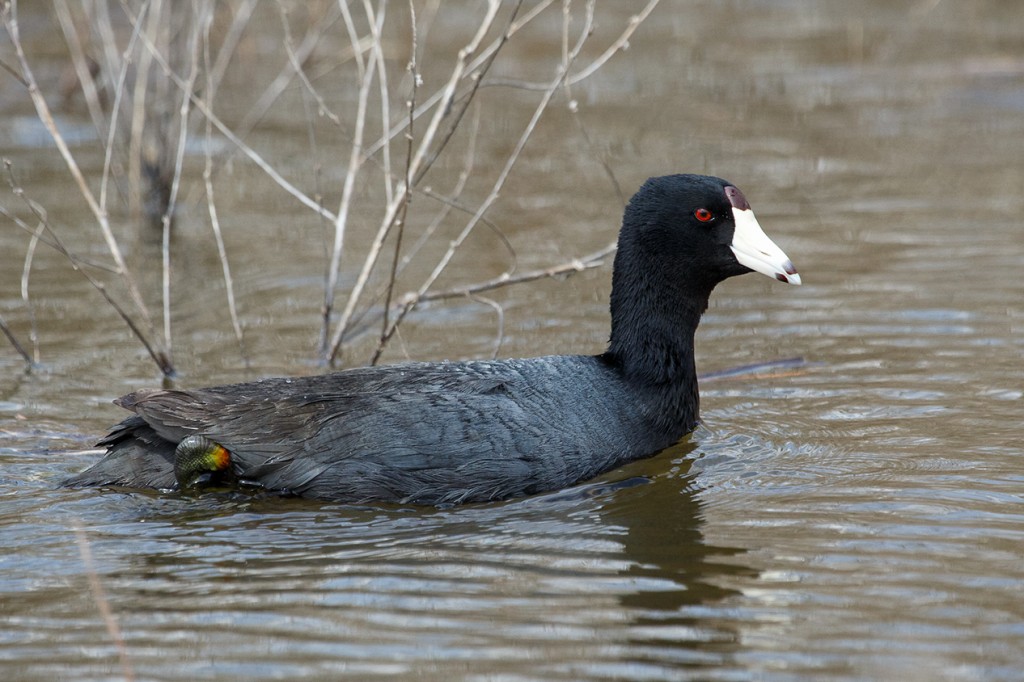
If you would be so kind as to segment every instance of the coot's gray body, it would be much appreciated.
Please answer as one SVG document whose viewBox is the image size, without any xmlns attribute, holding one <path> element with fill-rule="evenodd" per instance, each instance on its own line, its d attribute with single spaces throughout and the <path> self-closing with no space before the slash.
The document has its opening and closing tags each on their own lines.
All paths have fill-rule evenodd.
<svg viewBox="0 0 1024 682">
<path fill-rule="evenodd" d="M 676 175 L 650 179 L 633 198 L 625 212 L 613 271 L 612 330 L 608 351 L 598 356 L 567 355 L 508 360 L 413 364 L 356 369 L 307 378 L 283 378 L 193 390 L 144 390 L 122 397 L 117 403 L 134 412 L 99 443 L 109 450 L 100 462 L 67 482 L 71 485 L 109 485 L 174 489 L 175 447 L 197 433 L 229 451 L 232 478 L 281 493 L 348 502 L 390 501 L 441 504 L 502 499 L 562 488 L 669 447 L 696 426 L 699 406 L 693 348 L 694 333 L 714 285 L 728 277 L 755 270 L 789 283 L 801 283 L 790 261 L 762 232 L 741 192 L 725 180 L 706 176 Z"/>
</svg>

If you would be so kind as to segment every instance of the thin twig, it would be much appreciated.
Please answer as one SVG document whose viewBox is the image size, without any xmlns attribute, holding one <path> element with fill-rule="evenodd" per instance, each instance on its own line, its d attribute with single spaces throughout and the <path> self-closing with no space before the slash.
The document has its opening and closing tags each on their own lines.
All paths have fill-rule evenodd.
<svg viewBox="0 0 1024 682">
<path fill-rule="evenodd" d="M 432 237 L 453 209 L 472 215 L 472 211 L 457 201 L 465 187 L 473 169 L 475 154 L 476 138 L 479 130 L 480 116 L 480 109 L 477 107 L 469 134 L 463 169 L 460 173 L 455 186 L 449 196 L 442 196 L 427 188 L 418 192 L 441 203 L 441 209 L 415 242 L 401 258 L 396 275 L 400 274 Z M 365 307 L 361 313 L 354 315 L 349 327 L 355 329 L 361 324 L 364 318 L 374 310 L 373 306 L 384 299 L 386 291 L 382 290 L 373 297 L 371 306 Z M 499 228 L 485 217 L 484 222 L 497 234 L 512 256 L 512 265 L 510 269 L 514 271 L 516 264 L 516 253 Z M 385 315 L 389 307 L 381 307 Z M 384 289 L 391 285 L 390 279 Z"/>
<path fill-rule="evenodd" d="M 206 165 L 203 173 L 208 211 L 217 246 L 218 255 L 222 268 L 228 307 L 234 333 L 243 359 L 248 366 L 249 360 L 244 341 L 243 334 L 237 312 L 231 273 L 215 204 L 212 181 L 212 157 L 209 151 L 210 145 L 210 131 L 207 129 L 206 142 Z"/>
<path fill-rule="evenodd" d="M 59 252 L 61 248 L 57 243 L 47 236 L 38 232 L 38 228 L 33 228 L 8 210 L 0 204 L 0 214 L 15 223 L 17 227 L 32 237 L 36 237 L 40 242 Z M 67 254 L 76 264 L 116 275 L 117 271 L 115 267 L 83 258 L 73 254 Z M 45 210 L 35 202 L 25 197 L 20 197 L 25 201 L 32 204 L 34 208 L 33 215 L 41 214 L 45 216 Z M 5 159 L 5 166 L 10 174 L 9 161 Z M 22 189 L 17 188 L 18 193 Z"/>
<path fill-rule="evenodd" d="M 68 259 L 74 271 L 81 273 L 86 279 L 101 295 L 122 319 L 133 333 L 139 340 L 165 376 L 173 376 L 174 368 L 166 354 L 157 349 L 150 343 L 149 339 L 120 305 L 114 300 L 106 290 L 105 286 L 79 265 L 81 261 L 66 248 L 50 225 L 41 207 L 25 195 L 24 191 L 17 183 L 11 171 L 11 165 L 7 163 L 8 181 L 14 194 L 22 199 L 39 222 L 45 226 L 51 240 L 42 240 Z M 5 212 L 0 206 L 0 212 Z"/>
<path fill-rule="evenodd" d="M 453 209 L 466 210 L 458 201 L 463 192 L 474 167 L 476 144 L 480 123 L 480 108 L 478 103 L 476 107 L 469 132 L 466 151 L 464 155 L 463 166 L 456 181 L 455 185 L 448 196 L 442 197 L 429 188 L 423 189 L 424 195 L 439 201 L 441 208 L 437 214 L 403 258 L 399 268 L 400 272 L 431 238 Z M 494 231 L 501 234 L 495 225 Z M 515 258 L 513 250 L 513 262 Z"/>
<path fill-rule="evenodd" d="M 111 171 L 112 167 L 118 171 L 118 176 L 123 178 L 124 170 L 120 162 L 115 164 L 116 139 L 125 101 L 129 68 L 131 61 L 128 57 L 134 50 L 137 43 L 139 27 L 134 27 L 123 55 L 119 58 L 115 48 L 116 42 L 106 3 L 98 3 L 98 16 L 95 21 L 106 56 L 109 73 L 113 73 L 116 67 L 117 77 L 104 151 L 104 163 L 101 177 L 98 203 L 103 211 L 107 212 L 108 184 L 112 176 L 122 196 L 130 206 L 134 200 L 130 196 L 130 189 L 125 189 Z M 125 110 L 124 115 L 130 114 Z"/>
<path fill-rule="evenodd" d="M 219 47 L 216 61 L 211 66 L 207 66 L 205 75 L 206 87 L 206 96 L 212 101 L 233 56 L 256 7 L 257 0 L 245 0 L 240 4 L 233 7 L 235 11 L 230 25 Z M 214 12 L 210 12 L 206 22 L 208 28 L 212 22 Z M 209 44 L 209 34 L 207 30 L 206 41 Z"/>
<path fill-rule="evenodd" d="M 206 203 L 221 265 L 228 307 L 233 329 L 243 360 L 248 367 L 249 361 L 237 312 L 231 273 L 217 211 L 212 180 L 213 168 L 212 143 L 212 122 L 206 117 L 205 122 L 205 138 L 204 151 L 205 163 L 203 175 Z M 204 26 L 204 55 L 205 69 L 208 80 L 211 73 L 209 47 L 209 33 L 212 22 L 212 12 Z M 216 90 L 215 86 L 209 85 L 208 89 L 211 97 Z"/>
<path fill-rule="evenodd" d="M 322 312 L 322 338 L 326 339 L 330 324 L 344 243 L 349 213 L 356 179 L 364 160 L 362 155 L 363 140 L 370 89 L 372 85 L 377 66 L 377 59 L 370 59 L 363 69 L 355 118 L 355 126 L 350 152 L 348 168 L 344 180 L 342 194 L 334 225 L 334 239 Z M 371 24 L 377 24 L 377 20 L 383 21 L 383 10 L 374 18 L 371 7 L 367 6 L 368 18 Z M 346 17 L 346 25 L 350 24 L 350 18 L 346 8 L 343 12 Z M 373 36 L 379 40 L 379 23 Z M 327 348 L 320 348 L 322 355 Z M 363 63 L 360 58 L 357 63 Z"/>
<path fill-rule="evenodd" d="M 13 347 L 30 367 L 34 364 L 32 357 L 24 349 L 6 323 L 2 315 L 0 315 L 0 329 L 7 338 Z"/>
<path fill-rule="evenodd" d="M 506 273 L 510 276 L 515 273 L 518 266 L 518 256 L 513 245 L 500 227 L 490 219 L 485 216 L 481 216 L 478 221 L 488 228 L 498 239 L 509 255 L 511 262 Z M 450 208 L 470 216 L 474 216 L 474 209 L 458 201 L 457 197 L 443 196 L 428 188 L 421 191 L 424 195 L 439 202 L 446 208 Z"/>
<path fill-rule="evenodd" d="M 488 60 L 495 50 L 505 43 L 507 39 L 505 33 L 483 49 L 474 49 L 475 58 L 466 65 L 459 75 L 460 80 L 465 73 L 474 74 L 481 65 Z M 414 112 L 414 119 L 417 119 L 437 105 L 439 101 L 451 102 L 448 82 L 431 95 L 422 101 Z M 513 36 L 554 2 L 554 0 L 543 0 L 528 11 L 508 29 L 507 34 L 509 38 Z M 367 148 L 367 156 L 372 156 L 384 146 L 389 143 L 404 131 L 408 121 L 404 117 L 381 138 Z"/>
<path fill-rule="evenodd" d="M 154 55 L 152 51 L 142 50 L 137 58 L 133 84 L 131 89 L 129 142 L 128 147 L 128 164 L 129 200 L 132 211 L 137 214 L 142 212 L 144 206 L 142 182 L 143 174 L 144 143 L 148 90 L 148 86 Z M 152 44 L 151 36 L 156 35 L 162 20 L 163 0 L 154 0 L 143 5 L 140 9 L 139 22 L 133 22 L 133 29 L 144 43 Z M 129 9 L 126 0 L 122 0 L 123 11 L 128 15 Z M 141 19 L 145 15 L 145 25 Z"/>
<path fill-rule="evenodd" d="M 306 91 L 317 103 L 319 112 L 340 127 L 341 123 L 340 117 L 332 111 L 307 76 L 297 54 L 294 49 L 290 26 L 287 15 L 288 13 L 282 1 L 278 0 L 278 6 L 284 33 L 284 39 L 283 44 L 288 58 L 291 63 L 293 72 L 299 79 Z"/>
<path fill-rule="evenodd" d="M 301 101 L 303 106 L 305 127 L 308 143 L 310 163 L 310 173 L 312 177 L 313 189 L 313 197 L 322 208 L 324 200 L 323 181 L 323 164 L 321 157 L 325 147 L 319 143 L 317 136 L 316 114 L 312 111 L 311 98 L 307 91 L 302 91 Z M 320 216 L 324 237 L 324 249 L 325 263 L 329 258 L 326 239 L 329 223 Z M 326 336 L 329 330 L 322 324 L 316 348 L 321 349 L 326 346 Z M 329 277 L 326 267 L 323 274 L 324 287 L 326 288 Z"/>
<path fill-rule="evenodd" d="M 378 258 L 385 239 L 395 220 L 406 191 L 402 188 L 401 197 L 398 197 L 387 206 L 383 219 L 349 297 L 344 310 L 336 326 L 326 358 L 328 363 L 333 363 L 349 325 L 354 311 Z M 475 53 L 492 25 L 500 5 L 499 0 L 488 0 L 488 10 L 476 33 L 468 44 L 460 50 L 455 66 L 443 91 L 442 101 L 449 102 L 467 67 L 469 60 Z M 438 106 L 433 117 L 422 138 L 410 166 L 410 174 L 415 177 L 446 113 L 446 106 Z"/>
<path fill-rule="evenodd" d="M 171 276 L 170 239 L 173 216 L 175 210 L 182 174 L 186 144 L 188 139 L 188 126 L 191 95 L 194 90 L 200 69 L 198 53 L 200 30 L 199 24 L 212 10 L 210 4 L 205 4 L 203 13 L 194 10 L 186 16 L 191 25 L 191 31 L 188 37 L 189 72 L 186 89 L 182 91 L 178 114 L 178 127 L 177 144 L 167 205 L 161 218 L 162 234 L 162 274 L 164 337 L 165 349 L 169 355 L 172 349 L 171 322 Z"/>
<path fill-rule="evenodd" d="M 373 40 L 373 57 L 377 62 L 377 66 L 380 103 L 380 124 L 383 131 L 388 128 L 391 118 L 389 83 L 387 75 L 387 67 L 383 47 L 383 39 L 381 32 L 383 25 L 377 26 L 370 22 Z M 385 204 L 392 203 L 394 196 L 394 190 L 392 177 L 391 154 L 390 144 L 382 149 L 382 178 L 385 195 Z M 410 21 L 414 34 L 416 17 L 414 9 L 410 3 Z M 364 7 L 369 16 L 370 11 L 369 0 L 364 0 Z M 377 15 L 383 16 L 384 0 L 381 0 L 381 7 Z M 414 80 L 413 88 L 417 87 Z"/>
<path fill-rule="evenodd" d="M 400 299 L 400 305 L 415 305 L 419 303 L 469 296 L 513 285 L 542 279 L 564 277 L 601 266 L 606 258 L 616 250 L 616 244 L 613 243 L 596 252 L 549 267 L 525 272 L 512 276 L 504 274 L 490 280 L 433 292 L 410 292 Z"/>
<path fill-rule="evenodd" d="M 21 282 L 21 296 L 29 318 L 29 338 L 33 348 L 33 362 L 38 363 L 40 359 L 40 352 L 35 311 L 29 291 L 29 283 L 35 251 L 45 229 L 45 223 L 39 222 L 36 228 L 32 233 L 26 253 L 24 261 Z"/>
<path fill-rule="evenodd" d="M 508 25 L 495 45 L 494 49 L 478 71 L 474 71 L 469 92 L 461 98 L 462 106 L 451 116 L 447 130 L 431 154 L 428 160 L 422 165 L 415 179 L 417 185 L 443 152 L 454 135 L 471 103 L 473 102 L 482 80 L 489 71 L 501 50 L 511 37 L 511 28 L 515 23 L 515 19 L 522 5 L 522 0 L 518 0 L 512 9 L 508 21 Z M 410 114 L 409 121 L 410 130 L 414 121 L 414 116 Z"/>
<path fill-rule="evenodd" d="M 604 156 L 599 152 L 584 123 L 581 115 L 578 101 L 573 96 L 572 85 L 567 78 L 563 85 L 567 105 L 579 132 L 583 138 L 587 148 L 601 166 L 609 180 L 621 204 L 625 206 L 626 198 L 612 168 Z M 569 48 L 568 41 L 568 21 L 565 21 L 563 35 L 563 55 L 567 57 Z M 568 13 L 569 6 L 567 2 L 564 6 L 564 12 Z"/>
<path fill-rule="evenodd" d="M 132 54 L 136 40 L 134 34 L 129 40 L 128 46 L 123 53 L 118 52 L 117 46 L 118 42 L 110 15 L 110 2 L 96 2 L 90 4 L 94 13 L 91 22 L 93 30 L 97 32 L 99 37 L 98 44 L 102 49 L 105 66 L 101 68 L 101 72 L 108 75 L 120 72 L 127 72 L 127 64 L 131 61 L 127 56 Z M 120 78 L 124 82 L 124 74 Z"/>
<path fill-rule="evenodd" d="M 396 223 L 397 231 L 392 262 L 387 285 L 383 313 L 383 321 L 378 346 L 369 364 L 376 365 L 387 343 L 389 336 L 389 328 L 388 311 L 390 307 L 397 275 L 404 230 L 412 197 L 412 182 L 411 167 L 415 140 L 413 115 L 420 76 L 418 71 L 416 58 L 417 50 L 416 14 L 412 0 L 409 3 L 411 33 L 410 60 L 407 68 L 411 76 L 411 91 L 407 106 L 409 118 L 409 126 L 406 133 L 407 145 L 404 185 L 404 200 Z"/>
<path fill-rule="evenodd" d="M 92 72 L 76 27 L 66 0 L 55 0 L 54 9 L 70 53 L 72 65 L 84 96 L 89 114 L 97 134 L 98 139 L 106 138 L 105 120 L 95 80 Z"/>
<path fill-rule="evenodd" d="M 239 138 L 243 138 L 255 127 L 270 108 L 287 89 L 294 75 L 293 61 L 289 59 L 275 78 L 250 108 L 237 127 Z M 324 31 L 332 26 L 341 14 L 335 14 L 327 19 L 313 24 L 305 34 L 302 41 L 295 50 L 295 61 L 300 64 L 304 63 L 320 41 Z M 342 63 L 354 58 L 370 48 L 368 36 L 363 41 L 341 52 L 337 59 Z"/>
<path fill-rule="evenodd" d="M 475 300 L 481 293 L 519 284 L 545 279 L 567 278 L 575 274 L 602 266 L 606 258 L 617 250 L 614 242 L 596 252 L 549 267 L 525 272 L 514 276 L 506 272 L 489 280 L 442 290 L 424 293 L 408 292 L 399 298 L 395 307 L 399 315 L 406 315 L 421 303 L 459 298 L 468 298 Z M 388 340 L 398 335 L 400 328 L 398 324 L 393 324 L 389 332 Z"/>
<path fill-rule="evenodd" d="M 121 273 L 125 277 L 133 296 L 141 309 L 145 312 L 145 307 L 140 295 L 131 280 L 129 272 L 111 229 L 108 218 L 97 203 L 79 167 L 55 123 L 48 106 L 39 89 L 22 47 L 17 18 L 17 2 L 13 1 L 3 10 L 3 20 L 19 60 L 30 95 L 40 120 L 46 127 L 94 216 L 99 224 L 108 247 Z"/>
<path fill-rule="evenodd" d="M 407 300 L 393 323 L 394 327 L 400 324 L 406 315 L 411 312 L 447 266 L 457 251 L 480 221 L 483 215 L 497 199 L 502 187 L 555 92 L 560 87 L 567 72 L 591 32 L 593 21 L 593 0 L 587 3 L 585 25 L 572 51 L 565 56 L 554 78 L 535 109 L 534 113 L 492 187 L 491 191 L 459 235 L 452 241 L 447 250 L 433 270 L 417 291 L 417 296 Z"/>
<path fill-rule="evenodd" d="M 497 325 L 495 343 L 491 356 L 492 359 L 497 358 L 504 340 L 504 309 L 499 303 L 489 298 L 477 295 L 470 295 L 469 298 L 474 301 L 482 303 L 489 306 L 494 309 L 497 317 Z"/>
<path fill-rule="evenodd" d="M 419 35 L 418 41 L 421 46 L 427 44 L 430 31 L 441 5 L 441 0 L 430 0 L 425 8 L 419 13 L 420 21 L 419 25 L 416 30 Z"/>
<path fill-rule="evenodd" d="M 317 214 L 333 222 L 336 218 L 335 214 L 325 208 L 314 199 L 308 196 L 288 181 L 258 153 L 230 129 L 212 110 L 203 98 L 191 92 L 190 97 L 192 103 L 201 114 L 210 120 L 214 127 L 281 188 Z M 174 73 L 167 61 L 150 38 L 144 32 L 139 35 L 146 48 L 146 54 L 150 54 L 174 85 L 184 91 L 188 90 L 185 81 Z M 133 25 L 138 19 L 126 9 L 130 21 Z"/>
<path fill-rule="evenodd" d="M 27 88 L 29 85 L 28 81 L 23 78 L 17 71 L 15 68 L 10 65 L 4 60 L 0 59 L 0 68 L 2 68 L 10 74 L 22 85 Z"/>
<path fill-rule="evenodd" d="M 605 51 L 586 66 L 565 79 L 569 85 L 575 85 L 589 77 L 596 72 L 617 53 L 628 48 L 629 39 L 641 24 L 659 4 L 660 0 L 649 0 L 648 4 L 637 14 L 630 17 L 626 27 L 623 31 L 608 47 Z M 547 84 L 543 82 L 531 82 L 507 79 L 494 79 L 483 84 L 482 87 L 494 87 L 499 86 L 540 91 L 546 89 Z"/>
<path fill-rule="evenodd" d="M 245 149 L 237 142 L 247 137 L 263 118 L 275 102 L 287 89 L 294 75 L 292 60 L 286 59 L 282 69 L 261 94 L 255 103 L 248 107 L 242 120 L 229 135 L 224 132 L 218 121 L 213 124 L 235 145 L 232 151 L 220 154 L 215 158 L 210 178 L 215 178 L 234 156 L 236 151 L 241 151 L 257 164 L 260 169 L 266 171 L 269 167 L 268 163 L 262 165 L 255 159 L 259 156 L 251 149 Z M 209 72 L 210 85 L 204 91 L 205 96 L 212 101 L 235 48 L 256 6 L 256 0 L 250 0 L 234 17 L 228 36 L 222 42 L 216 62 Z M 335 24 L 340 16 L 335 5 L 327 5 L 332 9 L 329 13 L 310 24 L 299 45 L 294 50 L 295 62 L 303 64 L 319 43 L 323 34 Z M 333 220 L 333 214 L 322 206 L 322 196 L 319 192 L 319 162 L 314 164 L 314 176 L 318 192 L 305 205 L 312 207 L 321 218 Z M 352 51 L 343 49 L 337 57 L 339 64 L 352 59 Z M 360 51 L 369 50 L 368 39 L 359 44 Z M 195 102 L 196 108 L 206 116 L 202 102 Z M 295 188 L 284 187 L 290 194 Z M 280 177 L 269 174 L 276 182 Z M 307 5 L 312 10 L 320 5 Z"/>
<path fill-rule="evenodd" d="M 126 264 L 112 231 L 107 214 L 98 204 L 68 146 L 57 128 L 48 106 L 40 91 L 25 54 L 20 37 L 17 16 L 17 1 L 12 1 L 0 10 L 4 24 L 21 66 L 23 76 L 38 116 L 48 131 L 98 224 L 121 277 L 136 307 L 147 325 L 152 331 L 152 322 L 145 304 Z M 173 372 L 173 368 L 169 360 L 163 352 L 156 351 L 146 342 L 145 344 L 154 358 L 161 369 L 166 373 Z M 104 292 L 105 297 L 109 300 L 109 296 Z M 133 322 L 132 327 L 137 330 Z"/>
<path fill-rule="evenodd" d="M 487 13 L 470 42 L 460 50 L 455 65 L 447 83 L 440 91 L 440 105 L 436 107 L 433 118 L 425 131 L 414 158 L 410 165 L 413 177 L 418 181 L 421 177 L 420 170 L 437 134 L 441 121 L 448 116 L 450 104 L 454 101 L 456 89 L 467 71 L 470 58 L 476 54 L 480 44 L 494 22 L 500 3 L 496 0 L 489 0 Z M 413 114 L 404 121 L 403 129 L 416 118 L 415 108 Z M 372 155 L 375 150 L 370 150 L 367 155 Z"/>
</svg>

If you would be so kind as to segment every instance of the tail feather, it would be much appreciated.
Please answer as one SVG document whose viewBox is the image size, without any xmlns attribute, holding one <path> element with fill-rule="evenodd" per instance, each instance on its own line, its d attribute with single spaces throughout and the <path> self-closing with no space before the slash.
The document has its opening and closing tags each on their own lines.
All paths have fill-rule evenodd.
<svg viewBox="0 0 1024 682">
<path fill-rule="evenodd" d="M 97 445 L 108 447 L 107 454 L 98 462 L 86 470 L 64 481 L 62 485 L 71 487 L 108 486 L 167 489 L 176 487 L 174 472 L 174 454 L 176 444 L 161 438 L 140 416 L 133 416 L 126 419 L 112 429 Z"/>
</svg>

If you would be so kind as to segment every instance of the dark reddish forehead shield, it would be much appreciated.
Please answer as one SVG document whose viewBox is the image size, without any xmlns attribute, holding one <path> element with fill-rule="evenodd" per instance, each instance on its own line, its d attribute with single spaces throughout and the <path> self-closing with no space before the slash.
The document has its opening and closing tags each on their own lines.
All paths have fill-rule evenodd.
<svg viewBox="0 0 1024 682">
<path fill-rule="evenodd" d="M 725 193 L 733 208 L 740 210 L 750 210 L 751 207 L 743 194 L 739 189 L 733 186 L 727 186 L 725 189 Z"/>
</svg>

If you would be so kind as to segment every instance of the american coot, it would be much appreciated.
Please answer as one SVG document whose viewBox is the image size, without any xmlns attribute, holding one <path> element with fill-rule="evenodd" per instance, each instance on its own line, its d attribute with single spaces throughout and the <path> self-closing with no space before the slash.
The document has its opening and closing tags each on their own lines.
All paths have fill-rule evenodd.
<svg viewBox="0 0 1024 682">
<path fill-rule="evenodd" d="M 625 210 L 612 275 L 610 343 L 606 352 L 595 356 L 556 356 L 490 361 L 419 363 L 348 370 L 321 376 L 273 379 L 194 390 L 140 390 L 116 401 L 134 414 L 115 426 L 99 444 L 108 448 L 103 460 L 66 482 L 72 486 L 109 485 L 166 489 L 235 481 L 286 494 L 347 502 L 392 501 L 435 505 L 503 499 L 562 488 L 669 447 L 697 425 L 699 396 L 694 363 L 694 334 L 714 286 L 729 277 L 755 271 L 794 285 L 801 281 L 789 258 L 764 234 L 740 190 L 721 178 L 683 174 L 649 179 L 632 198 Z"/>
</svg>

